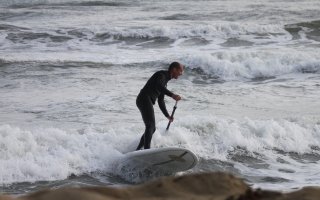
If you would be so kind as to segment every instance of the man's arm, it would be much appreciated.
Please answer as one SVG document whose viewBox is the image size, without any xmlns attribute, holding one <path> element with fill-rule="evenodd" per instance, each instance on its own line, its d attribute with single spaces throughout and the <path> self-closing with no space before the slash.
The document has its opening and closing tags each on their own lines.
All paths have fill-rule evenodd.
<svg viewBox="0 0 320 200">
<path fill-rule="evenodd" d="M 162 112 L 167 118 L 170 117 L 170 116 L 166 108 L 166 106 L 164 100 L 164 95 L 165 94 L 161 93 L 158 98 L 158 104 Z"/>
</svg>

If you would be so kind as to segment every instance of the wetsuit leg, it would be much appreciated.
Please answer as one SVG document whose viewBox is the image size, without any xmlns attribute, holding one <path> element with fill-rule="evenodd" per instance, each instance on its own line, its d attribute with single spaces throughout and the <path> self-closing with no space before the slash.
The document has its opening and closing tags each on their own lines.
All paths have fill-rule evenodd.
<svg viewBox="0 0 320 200">
<path fill-rule="evenodd" d="M 140 150 L 144 145 L 144 134 L 143 134 L 140 140 L 138 147 L 137 146 L 136 150 Z"/>
<path fill-rule="evenodd" d="M 149 149 L 153 133 L 154 133 L 156 129 L 155 126 L 155 119 L 153 105 L 151 99 L 147 97 L 142 97 L 138 96 L 136 103 L 137 103 L 137 107 L 138 107 L 141 113 L 145 126 L 145 131 L 141 138 L 140 142 L 137 148 L 137 150 L 141 149 L 143 145 L 144 147 L 144 149 Z"/>
</svg>

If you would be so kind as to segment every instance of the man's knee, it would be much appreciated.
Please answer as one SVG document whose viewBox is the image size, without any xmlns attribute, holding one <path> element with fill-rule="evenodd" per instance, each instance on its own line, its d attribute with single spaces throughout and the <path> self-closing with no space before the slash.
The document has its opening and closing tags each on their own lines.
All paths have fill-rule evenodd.
<svg viewBox="0 0 320 200">
<path fill-rule="evenodd" d="M 156 128 L 154 124 L 150 124 L 146 126 L 147 131 L 152 134 L 155 132 Z"/>
</svg>

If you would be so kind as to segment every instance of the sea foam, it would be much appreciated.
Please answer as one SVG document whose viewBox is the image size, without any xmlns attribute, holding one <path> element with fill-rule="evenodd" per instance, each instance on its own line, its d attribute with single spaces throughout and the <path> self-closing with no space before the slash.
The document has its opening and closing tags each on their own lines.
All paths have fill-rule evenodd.
<svg viewBox="0 0 320 200">
<path fill-rule="evenodd" d="M 88 173 L 101 170 L 107 171 L 110 166 L 110 161 L 121 154 L 110 145 L 108 137 L 112 137 L 112 134 L 105 134 L 91 133 L 83 134 L 67 132 L 57 128 L 37 128 L 30 130 L 25 130 L 9 125 L 0 125 L 0 135 L 1 139 L 0 143 L 1 161 L 0 180 L 1 184 L 7 184 L 15 182 L 32 182 L 42 180 L 58 180 L 65 179 L 72 174 L 79 174 Z"/>
<path fill-rule="evenodd" d="M 282 50 L 280 51 L 276 49 L 270 49 L 268 50 L 245 50 L 237 51 L 239 50 L 218 51 L 211 53 L 191 53 L 181 57 L 182 62 L 190 69 L 200 69 L 205 73 L 210 75 L 217 76 L 225 80 L 235 80 L 259 78 L 272 77 L 293 73 L 306 73 L 304 72 L 316 73 L 320 71 L 319 52 L 303 52 L 290 49 Z"/>
<path fill-rule="evenodd" d="M 115 173 L 113 164 L 126 152 L 134 150 L 141 136 L 143 127 L 130 125 L 126 128 L 125 126 L 115 129 L 100 130 L 89 128 L 82 131 L 68 131 L 55 128 L 39 128 L 25 129 L 8 125 L 0 125 L 0 158 L 1 162 L 0 183 L 5 184 L 16 182 L 31 182 L 43 180 L 58 180 L 65 179 L 72 174 L 79 175 L 92 172 Z M 320 147 L 320 125 L 303 125 L 299 123 L 285 120 L 255 120 L 247 118 L 240 120 L 208 116 L 204 117 L 198 116 L 184 116 L 175 121 L 169 132 L 165 132 L 166 121 L 160 121 L 157 125 L 157 130 L 153 136 L 152 147 L 156 148 L 169 146 L 189 148 L 200 158 L 228 161 L 229 155 L 244 149 L 249 153 L 255 153 L 272 160 L 276 160 L 279 155 L 277 152 L 295 152 L 299 154 L 309 153 L 320 154 L 316 149 Z"/>
</svg>

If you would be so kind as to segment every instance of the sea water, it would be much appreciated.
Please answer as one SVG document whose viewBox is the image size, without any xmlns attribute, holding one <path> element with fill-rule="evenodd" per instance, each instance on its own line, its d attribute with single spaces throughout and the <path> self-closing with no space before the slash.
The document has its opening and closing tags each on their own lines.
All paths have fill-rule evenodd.
<svg viewBox="0 0 320 200">
<path fill-rule="evenodd" d="M 175 114 L 175 119 L 167 133 L 165 129 L 168 122 L 156 104 L 155 111 L 157 129 L 152 139 L 152 147 L 181 147 L 190 149 L 199 156 L 199 165 L 186 173 L 225 171 L 240 177 L 254 187 L 287 190 L 320 184 L 320 20 L 319 16 L 320 4 L 319 0 L 285 0 L 281 1 L 267 0 L 227 0 L 204 1 L 192 0 L 136 1 L 44 0 L 1 0 L 0 5 L 0 193 L 21 194 L 45 188 L 55 188 L 67 186 L 129 185 L 136 183 L 120 177 L 113 164 L 125 153 L 135 148 L 144 130 L 140 113 L 135 104 L 136 96 L 153 73 L 167 68 L 171 62 L 178 61 L 185 65 L 184 74 L 177 80 L 170 80 L 167 88 L 182 97 Z M 167 108 L 170 113 L 175 103 L 173 99 L 166 97 Z"/>
</svg>

